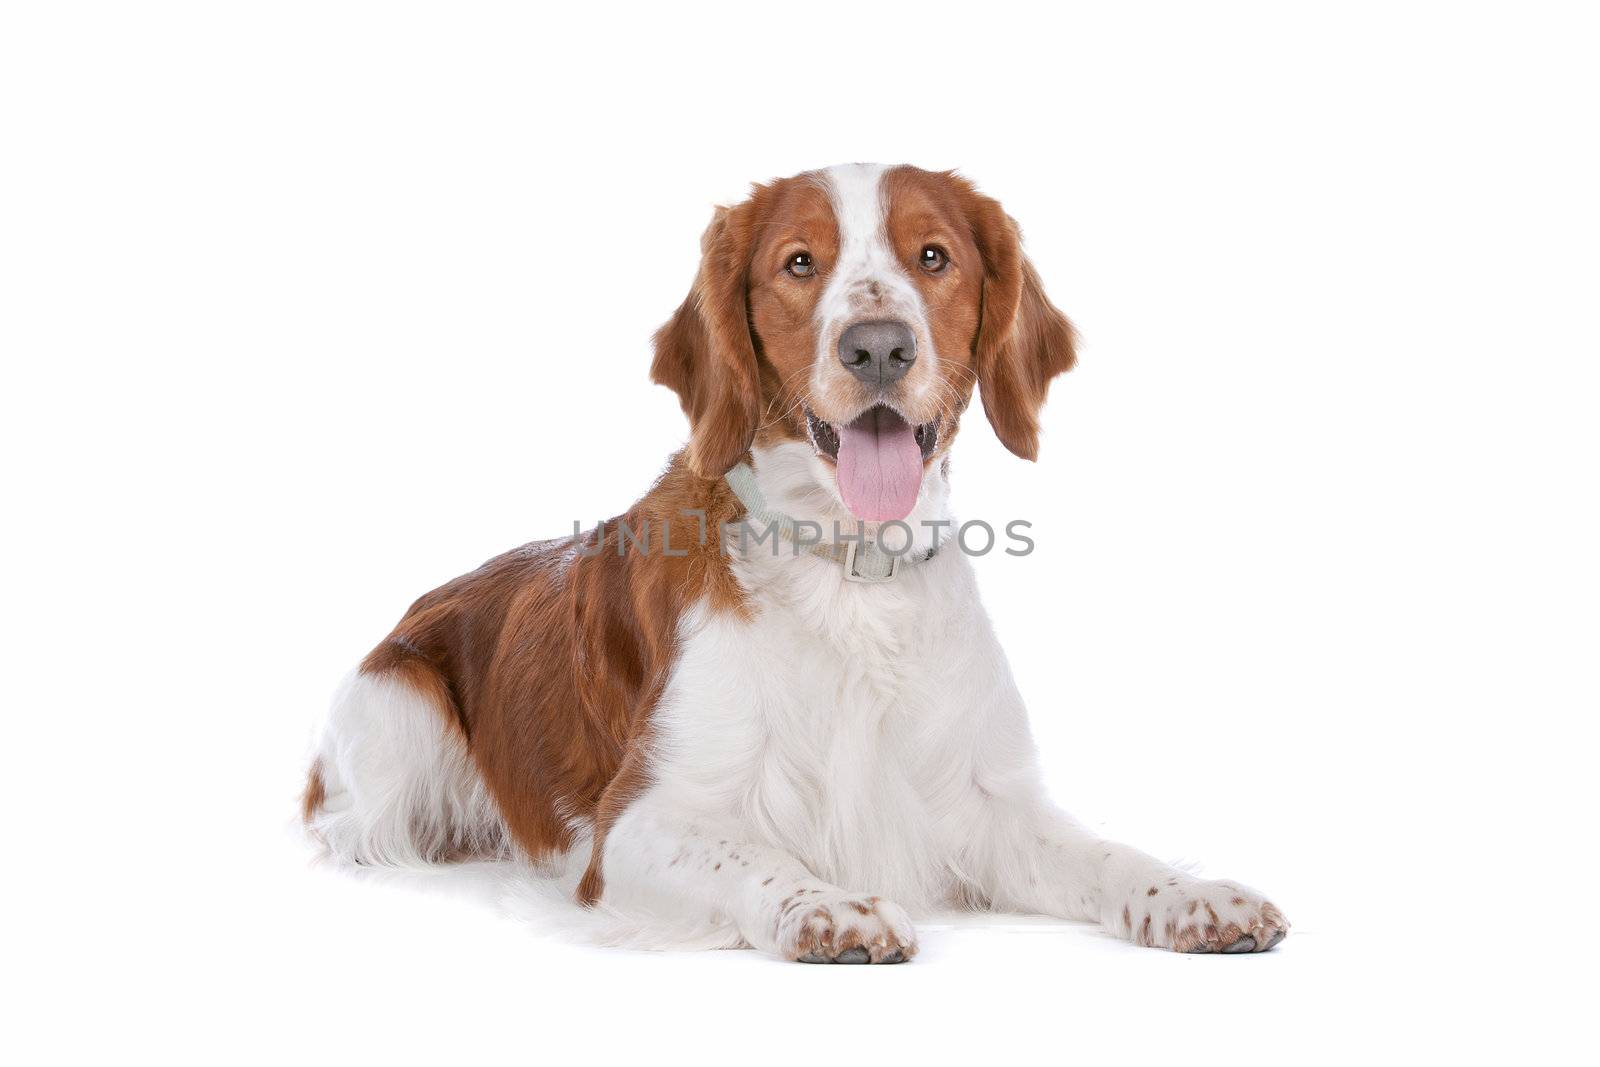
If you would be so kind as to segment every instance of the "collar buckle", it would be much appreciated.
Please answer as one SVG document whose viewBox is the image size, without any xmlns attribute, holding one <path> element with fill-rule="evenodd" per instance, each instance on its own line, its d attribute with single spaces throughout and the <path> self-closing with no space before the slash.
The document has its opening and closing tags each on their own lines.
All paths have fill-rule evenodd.
<svg viewBox="0 0 1600 1067">
<path fill-rule="evenodd" d="M 878 551 L 878 555 L 887 556 L 889 562 L 888 572 L 883 574 L 863 573 L 857 567 L 858 550 L 862 542 L 858 540 L 849 540 L 846 545 L 845 558 L 843 562 L 844 577 L 846 581 L 864 584 L 879 584 L 893 581 L 898 575 L 901 563 L 901 556 Z"/>
</svg>

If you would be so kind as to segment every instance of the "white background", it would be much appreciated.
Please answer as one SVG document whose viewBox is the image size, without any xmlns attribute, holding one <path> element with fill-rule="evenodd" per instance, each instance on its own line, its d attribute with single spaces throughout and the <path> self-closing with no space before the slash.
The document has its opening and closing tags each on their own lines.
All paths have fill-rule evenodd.
<svg viewBox="0 0 1600 1067">
<path fill-rule="evenodd" d="M 7 1059 L 610 1062 L 610 1056 L 812 1062 L 856 1058 L 981 1062 L 1290 1061 L 1442 1055 L 1572 1059 L 1594 984 L 1576 969 L 1594 943 L 1593 754 L 1597 646 L 1596 37 L 1573 5 L 1096 6 L 1094 12 L 1003 4 L 653 6 L 576 15 L 496 5 L 7 4 L 0 19 L 0 351 L 3 357 L 5 742 Z M 686 293 L 709 209 L 757 180 L 851 159 L 961 168 L 1020 220 L 1049 292 L 1083 330 L 1082 366 L 1055 386 L 1037 466 L 1009 458 L 972 411 L 954 467 L 960 513 L 1032 519 L 1039 551 L 979 561 L 987 600 L 1025 690 L 1057 798 L 1103 832 L 1266 889 L 1296 923 L 1288 942 L 1266 957 L 1183 957 L 1130 947 L 1077 924 L 993 922 L 924 930 L 924 955 L 906 968 L 805 968 L 739 953 L 649 954 L 571 946 L 506 913 L 493 871 L 365 879 L 317 865 L 291 822 L 312 731 L 332 686 L 420 593 L 509 547 L 623 511 L 686 433 L 674 397 L 647 382 L 648 336 Z"/>
</svg>

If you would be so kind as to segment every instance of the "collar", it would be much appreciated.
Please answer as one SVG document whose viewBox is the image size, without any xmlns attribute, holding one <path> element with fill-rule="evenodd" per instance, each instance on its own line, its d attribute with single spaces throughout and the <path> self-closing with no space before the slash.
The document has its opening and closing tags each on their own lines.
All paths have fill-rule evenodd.
<svg viewBox="0 0 1600 1067">
<path fill-rule="evenodd" d="M 779 537 L 818 556 L 842 565 L 845 580 L 862 583 L 881 583 L 893 581 L 905 566 L 926 561 L 937 553 L 937 544 L 923 552 L 890 553 L 865 535 L 864 529 L 858 535 L 846 535 L 835 541 L 826 543 L 801 537 L 796 522 L 787 515 L 769 508 L 752 468 L 741 461 L 724 475 L 727 483 L 746 510 L 748 521 L 775 529 Z"/>
</svg>

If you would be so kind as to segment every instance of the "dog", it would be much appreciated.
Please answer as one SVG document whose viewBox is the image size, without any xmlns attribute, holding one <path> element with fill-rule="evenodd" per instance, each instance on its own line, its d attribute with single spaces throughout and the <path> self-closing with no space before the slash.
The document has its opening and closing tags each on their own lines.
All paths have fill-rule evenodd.
<svg viewBox="0 0 1600 1067">
<path fill-rule="evenodd" d="M 1035 460 L 1048 386 L 1074 364 L 1075 329 L 1047 298 L 1012 218 L 961 176 L 906 166 L 844 165 L 755 186 L 746 201 L 714 212 L 690 295 L 654 337 L 653 380 L 677 392 L 691 436 L 653 487 L 622 516 L 571 536 L 524 545 L 420 598 L 342 686 L 309 772 L 302 815 L 333 855 L 360 864 L 432 863 L 468 857 L 573 858 L 584 872 L 574 891 L 580 904 L 628 909 L 664 926 L 695 922 L 789 961 L 886 964 L 911 960 L 918 948 L 912 915 L 953 906 L 1087 919 L 1136 944 L 1184 952 L 1241 953 L 1271 950 L 1290 930 L 1284 915 L 1259 892 L 1231 881 L 1204 880 L 1086 830 L 1046 800 L 1023 707 L 948 514 L 949 456 L 975 388 L 994 433 L 1012 454 Z"/>
</svg>

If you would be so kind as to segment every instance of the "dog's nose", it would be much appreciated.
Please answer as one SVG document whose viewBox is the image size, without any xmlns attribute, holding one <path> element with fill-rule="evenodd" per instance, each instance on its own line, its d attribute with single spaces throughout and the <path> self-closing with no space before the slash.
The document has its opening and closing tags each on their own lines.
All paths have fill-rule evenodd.
<svg viewBox="0 0 1600 1067">
<path fill-rule="evenodd" d="M 914 334 L 908 325 L 899 321 L 870 321 L 853 324 L 842 333 L 838 346 L 838 355 L 845 367 L 862 382 L 870 386 L 888 385 L 905 375 L 916 358 Z"/>
</svg>

